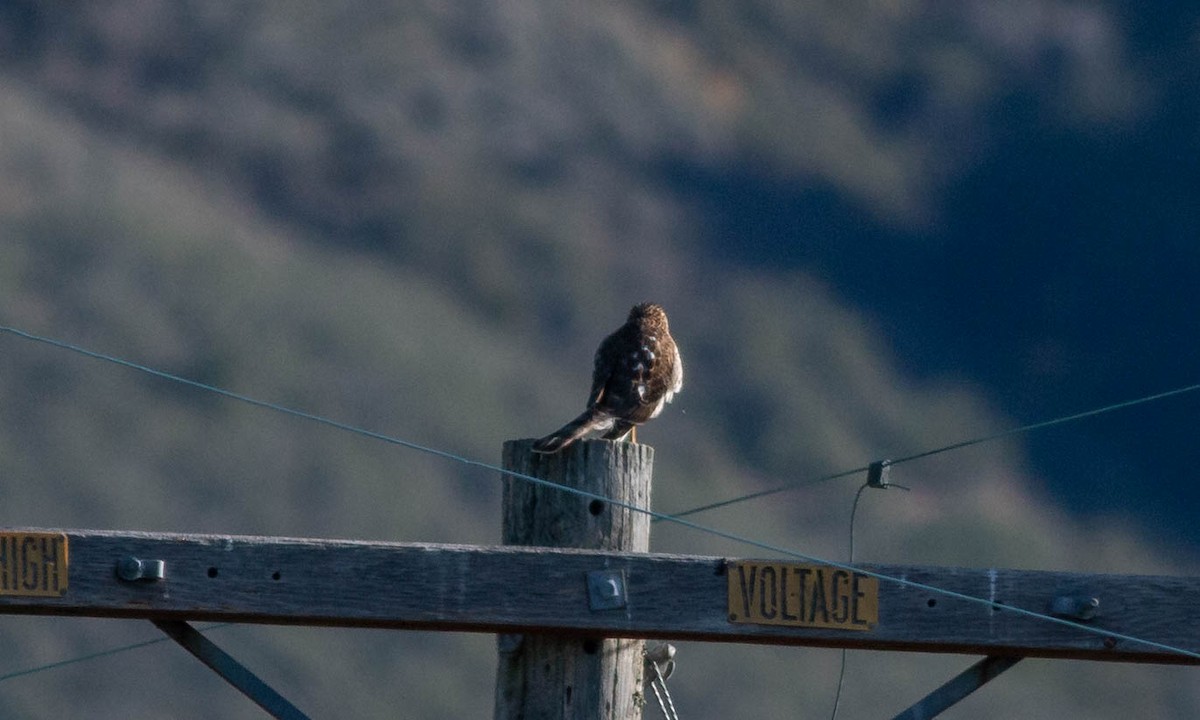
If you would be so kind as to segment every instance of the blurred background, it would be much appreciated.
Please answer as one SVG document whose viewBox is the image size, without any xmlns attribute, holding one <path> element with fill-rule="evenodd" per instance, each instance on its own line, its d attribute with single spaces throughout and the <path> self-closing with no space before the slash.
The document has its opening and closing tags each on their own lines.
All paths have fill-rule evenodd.
<svg viewBox="0 0 1200 720">
<path fill-rule="evenodd" d="M 638 437 L 656 448 L 654 508 L 667 513 L 1198 383 L 1194 282 L 1199 270 L 1200 10 L 1192 4 L 1054 0 L 409 2 L 116 0 L 84 3 L 3 1 L 0 14 L 0 323 L 482 461 L 498 462 L 503 440 L 546 434 L 583 408 L 595 346 L 641 300 L 665 305 L 688 370 L 683 394 Z M 499 481 L 496 475 L 264 411 L 5 334 L 0 350 L 0 524 L 489 544 L 499 539 Z M 1200 393 L 1187 393 L 894 467 L 892 479 L 913 491 L 865 494 L 857 516 L 857 561 L 1163 574 L 1197 573 L 1195 420 Z M 211 636 L 313 717 L 490 717 L 495 638 L 484 635 L 234 626 Z M 2 715 L 17 718 L 260 718 L 262 712 L 177 647 L 165 643 L 0 681 Z M 1195 669 L 1027 660 L 946 714 L 946 718 L 1187 717 L 1200 713 Z M 681 643 L 670 688 L 683 717 L 828 718 L 838 676 L 837 650 Z M 851 499 L 864 478 L 848 477 L 695 516 L 694 520 L 828 559 L 846 559 Z M 849 654 L 840 718 L 894 715 L 975 660 L 970 657 L 858 652 Z M 0 676 L 158 636 L 148 622 L 0 617 Z M 763 553 L 659 523 L 651 545 L 658 551 L 757 557 Z"/>
</svg>

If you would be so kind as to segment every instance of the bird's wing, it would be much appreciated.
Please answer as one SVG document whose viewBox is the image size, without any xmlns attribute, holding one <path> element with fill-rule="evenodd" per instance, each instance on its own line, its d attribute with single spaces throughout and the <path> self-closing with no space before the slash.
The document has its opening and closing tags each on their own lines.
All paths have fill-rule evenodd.
<svg viewBox="0 0 1200 720">
<path fill-rule="evenodd" d="M 595 407 L 604 401 L 614 372 L 614 359 L 619 354 L 617 333 L 615 332 L 605 338 L 595 353 L 592 385 L 588 396 L 587 407 Z"/>
<path fill-rule="evenodd" d="M 663 361 L 657 353 L 657 339 L 641 337 L 623 328 L 604 340 L 597 352 L 591 399 L 594 407 L 598 407 L 617 417 L 640 420 L 641 416 L 653 411 L 660 402 L 665 388 L 659 388 L 663 381 L 655 379 L 655 370 Z"/>
</svg>

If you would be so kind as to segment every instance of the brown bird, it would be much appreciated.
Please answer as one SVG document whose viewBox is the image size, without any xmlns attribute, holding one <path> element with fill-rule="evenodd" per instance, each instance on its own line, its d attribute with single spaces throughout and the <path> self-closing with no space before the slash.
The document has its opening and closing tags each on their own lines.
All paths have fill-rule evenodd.
<svg viewBox="0 0 1200 720">
<path fill-rule="evenodd" d="M 603 340 L 595 355 L 593 381 L 586 411 L 557 431 L 536 441 L 532 450 L 542 453 L 556 453 L 591 432 L 604 432 L 604 439 L 619 440 L 628 435 L 636 442 L 635 427 L 661 414 L 664 405 L 682 388 L 683 369 L 676 343 L 669 333 L 667 316 L 662 307 L 652 303 L 643 303 L 632 307 L 626 323 Z"/>
</svg>

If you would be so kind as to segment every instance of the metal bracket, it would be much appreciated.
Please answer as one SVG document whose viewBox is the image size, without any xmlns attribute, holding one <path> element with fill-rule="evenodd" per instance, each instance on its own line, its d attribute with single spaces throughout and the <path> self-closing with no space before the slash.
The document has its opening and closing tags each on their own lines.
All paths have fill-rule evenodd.
<svg viewBox="0 0 1200 720">
<path fill-rule="evenodd" d="M 1020 661 L 1022 656 L 989 656 L 976 663 L 938 688 L 914 705 L 894 717 L 893 720 L 925 720 L 935 717 Z"/>
<path fill-rule="evenodd" d="M 588 571 L 587 576 L 587 584 L 589 603 L 589 608 L 593 611 L 616 609 L 625 607 L 627 603 L 627 594 L 624 570 L 608 571 Z"/>
<path fill-rule="evenodd" d="M 131 582 L 142 580 L 156 581 L 165 579 L 165 562 L 161 560 L 144 560 L 131 556 L 126 556 L 118 560 L 116 566 L 116 574 L 120 579 Z"/>
<path fill-rule="evenodd" d="M 646 662 L 657 665 L 657 670 L 664 680 L 668 679 L 674 673 L 676 649 L 674 645 L 664 641 L 652 641 L 645 641 L 643 650 Z"/>
<path fill-rule="evenodd" d="M 278 720 L 308 720 L 307 716 L 259 678 L 186 622 L 175 620 L 152 620 L 155 625 L 189 652 Z"/>
<path fill-rule="evenodd" d="M 889 479 L 891 463 L 890 459 L 871 462 L 868 467 L 868 472 L 867 483 L 869 487 L 876 488 L 887 488 L 891 484 Z"/>
</svg>

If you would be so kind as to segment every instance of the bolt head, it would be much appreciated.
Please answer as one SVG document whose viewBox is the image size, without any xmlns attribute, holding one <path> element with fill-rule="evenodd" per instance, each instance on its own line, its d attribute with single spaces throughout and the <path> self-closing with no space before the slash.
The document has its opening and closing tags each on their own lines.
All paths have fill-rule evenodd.
<svg viewBox="0 0 1200 720">
<path fill-rule="evenodd" d="M 119 577 L 124 580 L 131 581 L 139 579 L 142 575 L 142 562 L 134 556 L 127 556 L 122 558 L 118 561 L 116 570 Z"/>
</svg>

